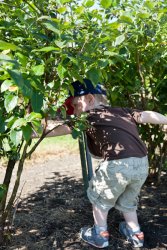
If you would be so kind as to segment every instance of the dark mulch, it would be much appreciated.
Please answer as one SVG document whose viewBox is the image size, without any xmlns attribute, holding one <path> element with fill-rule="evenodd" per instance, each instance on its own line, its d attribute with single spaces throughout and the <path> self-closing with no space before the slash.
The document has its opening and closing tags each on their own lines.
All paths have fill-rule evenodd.
<svg viewBox="0 0 167 250">
<path fill-rule="evenodd" d="M 77 250 L 75 249 L 89 250 L 94 249 L 79 239 L 79 232 L 81 227 L 87 225 L 92 225 L 93 222 L 91 206 L 84 194 L 82 181 L 76 181 L 75 179 L 68 176 L 62 176 L 58 173 L 55 173 L 55 177 L 49 180 L 38 192 L 23 200 L 19 205 L 16 216 L 15 223 L 15 229 L 10 243 L 6 246 L 0 248 L 11 250 L 16 249 L 27 250 L 51 250 L 55 249 L 59 250 Z M 158 249 L 163 250 L 167 249 L 167 210 L 166 185 L 167 175 L 163 174 L 160 186 L 156 186 L 150 183 L 144 186 L 141 195 L 138 213 L 140 223 L 145 234 L 145 245 L 143 249 Z M 109 250 L 113 250 L 118 249 L 122 250 L 126 249 L 129 250 L 133 248 L 120 236 L 118 229 L 119 222 L 122 221 L 122 217 L 118 211 L 111 209 L 108 220 L 110 235 L 110 245 Z"/>
</svg>

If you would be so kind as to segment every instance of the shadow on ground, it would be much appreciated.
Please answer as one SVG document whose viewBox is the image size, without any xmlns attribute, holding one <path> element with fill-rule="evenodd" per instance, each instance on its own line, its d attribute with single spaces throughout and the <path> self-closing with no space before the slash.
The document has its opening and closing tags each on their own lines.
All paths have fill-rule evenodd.
<svg viewBox="0 0 167 250">
<path fill-rule="evenodd" d="M 94 249 L 81 241 L 79 238 L 79 232 L 81 227 L 87 225 L 92 225 L 93 221 L 92 216 L 91 205 L 85 196 L 82 181 L 77 181 L 73 178 L 61 175 L 55 171 L 53 178 L 48 179 L 44 186 L 41 187 L 40 190 L 27 198 L 21 201 L 18 207 L 14 224 L 15 228 L 12 239 L 9 245 L 1 248 L 2 249 L 15 250 L 19 249 L 22 250 L 74 250 L 78 249 L 87 250 Z M 157 188 L 153 185 L 149 184 L 143 188 L 138 212 L 140 221 L 142 228 L 145 233 L 145 244 L 144 249 L 160 249 L 162 250 L 167 248 L 167 210 L 166 189 L 165 185 L 167 178 L 166 174 L 162 178 L 162 182 Z M 109 214 L 109 218 L 110 244 L 109 250 L 124 249 L 132 249 L 130 245 L 121 237 L 118 231 L 119 222 L 122 221 L 122 217 L 118 211 L 112 209 Z"/>
</svg>

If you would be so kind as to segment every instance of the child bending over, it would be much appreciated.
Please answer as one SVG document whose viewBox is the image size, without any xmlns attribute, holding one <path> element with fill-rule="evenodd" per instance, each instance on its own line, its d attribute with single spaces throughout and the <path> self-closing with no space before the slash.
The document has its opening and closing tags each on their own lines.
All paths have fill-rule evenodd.
<svg viewBox="0 0 167 250">
<path fill-rule="evenodd" d="M 142 111 L 128 108 L 112 107 L 107 104 L 106 93 L 99 83 L 95 88 L 90 81 L 86 79 L 83 84 L 77 81 L 72 84 L 74 89 L 74 94 L 68 103 L 68 108 L 73 109 L 73 113 L 77 116 L 84 112 L 88 114 L 87 119 L 89 126 L 86 130 L 87 141 L 89 150 L 92 155 L 103 158 L 90 182 L 87 192 L 88 197 L 93 207 L 94 226 L 90 228 L 84 226 L 81 230 L 81 238 L 88 243 L 98 248 L 103 248 L 109 246 L 109 234 L 107 230 L 107 218 L 109 210 L 114 207 L 120 211 L 123 215 L 124 221 L 120 223 L 119 228 L 120 233 L 126 237 L 131 242 L 134 247 L 142 247 L 144 242 L 144 235 L 140 228 L 136 212 L 137 208 L 138 196 L 142 186 L 148 175 L 148 165 L 147 150 L 145 145 L 140 138 L 137 127 L 137 123 L 167 124 L 167 117 L 152 111 Z M 71 133 L 72 129 L 67 125 L 62 125 L 51 132 L 50 136 L 57 136 Z"/>
</svg>

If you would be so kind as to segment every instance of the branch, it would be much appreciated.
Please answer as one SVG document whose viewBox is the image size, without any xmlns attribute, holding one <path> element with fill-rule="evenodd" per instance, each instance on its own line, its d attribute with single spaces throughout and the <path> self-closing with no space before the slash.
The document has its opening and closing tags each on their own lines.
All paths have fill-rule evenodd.
<svg viewBox="0 0 167 250">
<path fill-rule="evenodd" d="M 138 72 L 141 78 L 142 85 L 145 85 L 145 79 L 143 75 L 140 62 L 139 57 L 138 51 L 137 53 L 137 64 Z"/>
<path fill-rule="evenodd" d="M 17 173 L 17 175 L 13 190 L 10 198 L 3 214 L 2 217 L 3 222 L 5 222 L 10 212 L 13 205 L 13 203 L 15 199 L 18 189 L 20 183 L 20 179 L 22 172 L 25 159 L 26 153 L 28 146 L 29 142 L 25 142 L 27 143 L 25 144 L 21 158 L 19 162 Z"/>
<path fill-rule="evenodd" d="M 19 203 L 20 199 L 21 201 L 21 196 L 24 186 L 26 182 L 24 182 L 24 183 L 21 190 L 19 195 L 17 199 L 15 200 L 16 206 L 15 204 L 14 212 L 12 218 L 12 220 L 10 224 L 11 224 L 11 228 L 12 227 L 14 226 L 14 222 L 17 210 Z"/>
<path fill-rule="evenodd" d="M 139 74 L 141 78 L 141 82 L 143 87 L 144 90 L 145 88 L 145 80 L 141 67 L 141 65 L 139 57 L 139 53 L 137 50 L 137 69 Z M 143 95 L 143 91 L 141 91 L 141 99 L 143 108 L 145 108 L 145 100 Z"/>
<path fill-rule="evenodd" d="M 10 159 L 9 160 L 7 166 L 5 175 L 4 179 L 3 184 L 6 188 L 5 194 L 4 195 L 0 203 L 0 213 L 3 213 L 6 205 L 6 201 L 8 192 L 9 186 L 11 179 L 11 178 L 15 164 L 16 164 L 16 160 Z"/>
<path fill-rule="evenodd" d="M 82 54 L 85 46 L 87 42 L 87 41 L 86 39 L 82 47 L 80 52 L 78 53 L 81 54 Z"/>
<path fill-rule="evenodd" d="M 34 152 L 37 147 L 42 141 L 45 137 L 55 129 L 62 125 L 63 124 L 60 124 L 54 127 L 50 130 L 46 132 L 46 127 L 45 127 L 41 136 L 37 142 L 27 154 L 26 152 L 26 158 L 30 157 L 33 152 Z"/>
<path fill-rule="evenodd" d="M 4 2 L 0 2 L 0 4 L 2 4 L 7 5 L 7 6 L 12 8 L 16 8 L 16 7 L 21 10 L 29 16 L 31 17 L 33 16 L 29 14 L 31 13 L 26 12 L 23 8 L 21 8 L 18 6 L 9 4 Z M 32 6 L 31 5 L 31 7 L 32 7 Z"/>
<path fill-rule="evenodd" d="M 34 5 L 36 7 L 36 9 L 27 0 L 24 0 L 25 3 L 27 3 L 30 6 L 30 8 L 32 8 L 37 14 L 40 14 L 42 12 L 43 13 L 35 4 Z M 37 11 L 37 10 L 39 10 Z M 39 11 L 39 12 L 38 12 Z"/>
</svg>

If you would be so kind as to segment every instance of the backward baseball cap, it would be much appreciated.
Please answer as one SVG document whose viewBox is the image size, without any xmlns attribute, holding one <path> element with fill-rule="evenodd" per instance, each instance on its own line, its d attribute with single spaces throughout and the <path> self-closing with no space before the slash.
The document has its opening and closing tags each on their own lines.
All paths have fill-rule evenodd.
<svg viewBox="0 0 167 250">
<path fill-rule="evenodd" d="M 70 96 L 74 96 L 74 97 L 90 94 L 101 94 L 106 95 L 106 92 L 100 83 L 98 83 L 95 87 L 89 79 L 84 79 L 82 84 L 80 81 L 76 81 L 72 83 L 72 85 L 74 89 L 74 93 L 73 95 L 70 91 Z"/>
<path fill-rule="evenodd" d="M 72 86 L 74 90 L 72 94 L 71 90 L 69 93 L 69 97 L 66 100 L 63 106 L 66 108 L 66 112 L 68 115 L 72 115 L 73 113 L 73 108 L 71 104 L 72 101 L 74 97 L 83 96 L 83 95 L 92 94 L 99 94 L 106 95 L 106 92 L 102 85 L 99 82 L 95 87 L 93 84 L 89 79 L 83 79 L 83 83 L 79 82 L 81 81 L 76 81 L 72 83 Z"/>
</svg>

